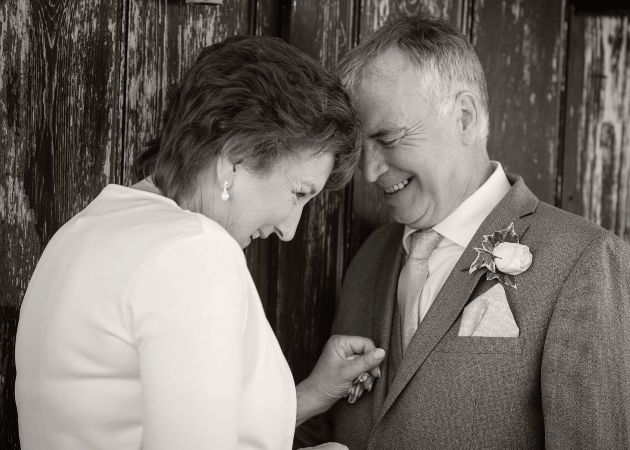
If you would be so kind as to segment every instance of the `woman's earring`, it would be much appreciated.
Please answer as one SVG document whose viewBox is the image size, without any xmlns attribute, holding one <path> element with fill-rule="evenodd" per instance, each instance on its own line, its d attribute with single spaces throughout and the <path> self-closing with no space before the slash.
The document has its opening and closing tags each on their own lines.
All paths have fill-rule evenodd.
<svg viewBox="0 0 630 450">
<path fill-rule="evenodd" d="M 223 190 L 221 194 L 221 198 L 223 201 L 227 201 L 229 198 L 230 197 L 228 192 L 227 191 L 228 181 L 223 181 L 225 182 L 221 183 Z"/>
</svg>

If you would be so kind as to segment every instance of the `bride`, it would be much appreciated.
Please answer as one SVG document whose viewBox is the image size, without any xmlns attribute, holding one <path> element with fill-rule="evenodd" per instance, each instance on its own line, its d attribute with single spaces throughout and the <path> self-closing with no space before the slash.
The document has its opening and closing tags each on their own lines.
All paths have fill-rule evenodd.
<svg viewBox="0 0 630 450">
<path fill-rule="evenodd" d="M 329 340 L 312 374 L 296 387 L 286 361 L 266 317 L 241 251 L 254 239 L 276 234 L 284 241 L 292 240 L 304 205 L 324 188 L 340 188 L 350 180 L 358 157 L 360 129 L 350 101 L 336 78 L 296 49 L 274 38 L 235 37 L 205 49 L 181 81 L 170 101 L 162 131 L 137 161 L 143 180 L 131 187 L 107 185 L 94 201 L 59 230 L 47 246 L 32 277 L 21 310 L 16 346 L 16 395 L 22 449 L 290 449 L 296 424 L 324 411 L 346 394 L 360 374 L 363 388 L 370 389 L 385 352 L 363 337 L 336 336 Z M 345 448 L 335 443 L 320 448 Z"/>
</svg>

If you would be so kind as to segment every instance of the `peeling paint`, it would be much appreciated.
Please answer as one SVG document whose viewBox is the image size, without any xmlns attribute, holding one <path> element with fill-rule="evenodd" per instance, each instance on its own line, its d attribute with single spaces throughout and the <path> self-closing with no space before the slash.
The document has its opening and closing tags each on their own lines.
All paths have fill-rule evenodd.
<svg viewBox="0 0 630 450">
<path fill-rule="evenodd" d="M 514 0 L 511 6 L 511 12 L 514 18 L 514 23 L 517 23 L 523 15 L 523 5 L 522 7 L 523 0 Z"/>
<path fill-rule="evenodd" d="M 541 0 L 505 0 L 494 2 L 474 2 L 474 45 L 485 72 L 489 91 L 491 130 L 488 140 L 488 148 L 491 157 L 502 162 L 509 162 L 515 171 L 523 176 L 525 181 L 538 197 L 553 204 L 555 198 L 559 142 L 560 92 L 559 75 L 564 65 L 557 59 L 562 56 L 563 40 L 562 24 L 563 8 L 559 4 Z M 537 178 L 537 174 L 542 174 L 542 179 Z"/>
<path fill-rule="evenodd" d="M 154 2 L 106 0 L 83 2 L 61 2 L 11 0 L 0 4 L 0 162 L 0 243 L 4 256 L 0 261 L 0 305 L 5 322 L 2 336 L 0 384 L 13 378 L 7 376 L 13 366 L 10 349 L 14 339 L 20 302 L 45 244 L 59 226 L 88 204 L 119 171 L 123 148 L 126 152 L 123 182 L 130 182 L 129 167 L 143 140 L 157 131 L 166 90 L 182 69 L 192 62 L 201 48 L 233 34 L 246 34 L 248 23 L 248 0 L 238 0 L 219 7 L 192 6 L 160 0 Z M 18 448 L 16 417 L 3 417 L 6 432 L 15 436 L 3 435 L 11 449 Z M 128 23 L 118 23 L 125 16 L 118 8 L 127 6 L 130 12 Z M 0 389 L 9 397 L 12 387 L 0 385 Z M 122 128 L 126 129 L 126 141 L 122 141 Z M 125 70 L 128 74 L 127 85 L 123 85 Z M 118 34 L 128 32 L 129 40 Z"/>
<path fill-rule="evenodd" d="M 581 192 L 580 211 L 584 216 L 617 234 L 630 242 L 630 207 L 629 203 L 630 179 L 630 116 L 630 29 L 628 17 L 589 17 L 584 20 L 585 35 L 583 60 L 584 64 L 581 98 L 578 108 L 572 107 L 571 112 L 578 115 L 574 122 L 578 125 L 573 132 L 577 134 L 577 157 L 575 163 L 577 178 L 577 191 Z"/>
<path fill-rule="evenodd" d="M 530 28 L 528 22 L 523 25 L 522 51 L 523 61 L 523 69 L 522 80 L 527 88 L 531 83 L 531 67 L 534 62 L 533 59 L 533 51 L 531 43 Z"/>
</svg>

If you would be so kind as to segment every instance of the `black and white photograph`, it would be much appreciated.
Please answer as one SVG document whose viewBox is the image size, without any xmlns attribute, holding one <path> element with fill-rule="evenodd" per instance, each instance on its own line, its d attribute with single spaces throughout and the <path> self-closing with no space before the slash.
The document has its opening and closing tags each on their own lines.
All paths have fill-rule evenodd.
<svg viewBox="0 0 630 450">
<path fill-rule="evenodd" d="M 630 450 L 630 0 L 0 0 L 0 450 Z"/>
</svg>

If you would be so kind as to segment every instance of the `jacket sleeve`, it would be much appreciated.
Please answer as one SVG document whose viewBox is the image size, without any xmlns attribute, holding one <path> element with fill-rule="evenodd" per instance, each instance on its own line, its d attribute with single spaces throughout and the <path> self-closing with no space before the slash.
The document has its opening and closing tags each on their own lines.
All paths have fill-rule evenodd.
<svg viewBox="0 0 630 450">
<path fill-rule="evenodd" d="M 542 360 L 541 385 L 546 448 L 595 448 L 624 449 L 630 448 L 630 247 L 618 238 L 603 233 L 588 245 L 565 281 L 549 324 Z"/>
<path fill-rule="evenodd" d="M 223 237 L 202 235 L 179 239 L 167 244 L 148 260 L 135 279 L 129 294 L 129 320 L 138 354 L 141 389 L 138 393 L 143 408 L 143 450 L 175 449 L 234 449 L 237 445 L 241 391 L 243 382 L 242 343 L 247 304 L 243 270 L 247 270 L 237 243 Z"/>
</svg>

